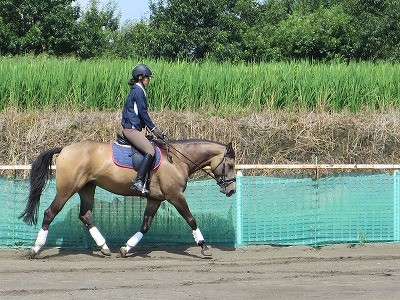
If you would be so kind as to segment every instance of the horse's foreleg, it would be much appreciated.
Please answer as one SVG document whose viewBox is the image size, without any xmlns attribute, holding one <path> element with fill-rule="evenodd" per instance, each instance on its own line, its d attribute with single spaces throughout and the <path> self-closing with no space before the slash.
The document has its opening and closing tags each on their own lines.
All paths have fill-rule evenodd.
<svg viewBox="0 0 400 300">
<path fill-rule="evenodd" d="M 197 223 L 188 206 L 186 200 L 182 194 L 181 197 L 177 197 L 175 200 L 169 201 L 177 210 L 180 214 L 186 221 L 190 227 L 191 227 L 193 236 L 197 245 L 201 247 L 201 251 L 204 256 L 211 256 L 211 253 L 208 247 L 205 243 L 204 237 L 203 236 L 200 230 L 197 225 Z"/>
<path fill-rule="evenodd" d="M 88 183 L 78 192 L 80 196 L 81 202 L 79 218 L 87 228 L 92 237 L 96 243 L 101 249 L 101 253 L 107 256 L 111 256 L 111 252 L 109 248 L 106 243 L 105 239 L 100 232 L 97 227 L 93 226 L 92 216 L 92 212 L 94 204 L 94 200 L 95 184 Z"/>
<path fill-rule="evenodd" d="M 147 204 L 145 209 L 144 216 L 141 228 L 139 232 L 138 232 L 134 235 L 127 241 L 126 245 L 121 247 L 120 249 L 120 253 L 121 257 L 126 257 L 127 253 L 134 247 L 137 245 L 142 238 L 144 234 L 146 234 L 150 227 L 153 219 L 161 203 L 159 200 L 147 199 Z"/>
</svg>

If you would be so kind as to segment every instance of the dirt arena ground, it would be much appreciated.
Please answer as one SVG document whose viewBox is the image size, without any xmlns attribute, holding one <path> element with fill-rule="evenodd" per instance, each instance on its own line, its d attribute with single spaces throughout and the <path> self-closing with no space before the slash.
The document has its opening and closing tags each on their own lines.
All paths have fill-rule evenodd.
<svg viewBox="0 0 400 300">
<path fill-rule="evenodd" d="M 138 246 L 135 255 L 121 259 L 117 253 L 110 257 L 103 257 L 100 252 L 86 249 L 45 249 L 37 259 L 26 259 L 27 250 L 5 249 L 0 250 L 0 299 L 191 299 L 366 299 L 400 299 L 400 244 L 367 244 L 354 246 L 346 245 L 336 245 L 319 248 L 297 247 L 250 246 L 236 249 L 218 248 L 211 247 L 213 259 L 202 258 L 199 247 L 172 246 L 160 247 Z M 111 249 L 116 253 L 118 249 Z"/>
</svg>

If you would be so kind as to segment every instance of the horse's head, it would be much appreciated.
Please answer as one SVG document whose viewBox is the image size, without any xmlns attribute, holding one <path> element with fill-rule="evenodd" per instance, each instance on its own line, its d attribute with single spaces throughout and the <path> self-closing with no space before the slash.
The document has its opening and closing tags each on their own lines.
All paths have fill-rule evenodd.
<svg viewBox="0 0 400 300">
<path fill-rule="evenodd" d="M 229 197 L 236 192 L 236 184 L 235 161 L 235 152 L 232 146 L 232 143 L 228 143 L 221 159 L 221 156 L 217 156 L 212 160 L 211 165 L 211 169 L 217 181 L 217 183 L 220 187 L 220 191 Z"/>
</svg>

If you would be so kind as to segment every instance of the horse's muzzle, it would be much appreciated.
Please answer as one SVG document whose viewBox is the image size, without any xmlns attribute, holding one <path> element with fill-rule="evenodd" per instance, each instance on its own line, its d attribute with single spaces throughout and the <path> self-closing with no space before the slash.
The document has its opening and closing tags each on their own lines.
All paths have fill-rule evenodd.
<svg viewBox="0 0 400 300">
<path fill-rule="evenodd" d="M 231 190 L 227 192 L 226 195 L 228 197 L 229 197 L 236 193 L 236 190 Z"/>
</svg>

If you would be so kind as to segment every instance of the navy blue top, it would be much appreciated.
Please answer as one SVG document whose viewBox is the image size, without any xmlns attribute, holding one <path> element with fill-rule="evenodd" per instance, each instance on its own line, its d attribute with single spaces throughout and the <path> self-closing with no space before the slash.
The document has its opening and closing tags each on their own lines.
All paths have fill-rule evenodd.
<svg viewBox="0 0 400 300">
<path fill-rule="evenodd" d="M 140 86 L 136 85 L 131 86 L 131 90 L 126 100 L 122 113 L 122 117 L 121 124 L 123 128 L 136 129 L 140 131 L 146 126 L 152 131 L 156 127 L 148 114 L 148 106 L 146 96 L 144 90 Z M 137 107 L 137 114 L 135 111 L 135 102 Z"/>
</svg>

